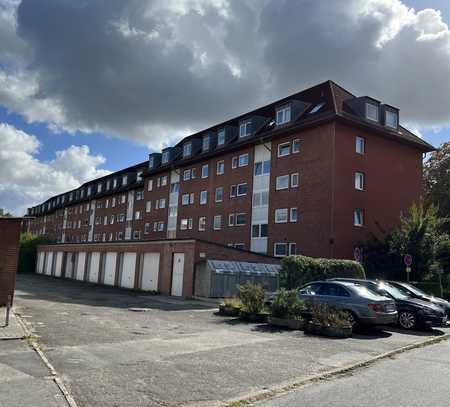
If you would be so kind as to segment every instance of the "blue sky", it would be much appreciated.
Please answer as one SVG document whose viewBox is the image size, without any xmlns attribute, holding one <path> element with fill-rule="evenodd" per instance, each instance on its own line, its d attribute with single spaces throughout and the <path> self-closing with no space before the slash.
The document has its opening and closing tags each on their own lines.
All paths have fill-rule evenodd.
<svg viewBox="0 0 450 407">
<path fill-rule="evenodd" d="M 173 0 L 157 3 L 147 0 L 132 2 L 113 0 L 107 3 L 94 0 L 81 5 L 76 0 L 63 2 L 51 0 L 41 4 L 32 0 L 0 0 L 0 155 L 0 206 L 19 214 L 27 207 L 96 177 L 146 160 L 149 152 L 174 143 L 183 136 L 328 79 L 334 80 L 355 94 L 371 96 L 400 108 L 401 121 L 436 146 L 450 139 L 450 84 L 450 32 L 446 25 L 450 20 L 450 2 L 435 0 L 342 0 L 238 2 L 199 0 L 192 2 Z"/>
</svg>

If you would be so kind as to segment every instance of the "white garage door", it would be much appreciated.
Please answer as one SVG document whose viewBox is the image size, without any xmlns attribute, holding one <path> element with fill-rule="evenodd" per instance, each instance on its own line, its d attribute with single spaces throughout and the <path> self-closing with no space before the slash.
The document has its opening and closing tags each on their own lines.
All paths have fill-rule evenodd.
<svg viewBox="0 0 450 407">
<path fill-rule="evenodd" d="M 106 285 L 111 285 L 112 287 L 115 283 L 115 273 L 116 269 L 117 253 L 115 252 L 108 252 L 107 254 L 106 252 L 105 268 L 104 279 L 103 283 Z"/>
<path fill-rule="evenodd" d="M 41 274 L 43 273 L 44 257 L 44 252 L 40 252 L 38 253 L 37 264 L 36 273 Z"/>
<path fill-rule="evenodd" d="M 97 283 L 98 281 L 99 273 L 100 253 L 98 252 L 92 252 L 91 255 L 91 259 L 88 274 L 88 281 L 93 283 Z"/>
<path fill-rule="evenodd" d="M 160 253 L 145 253 L 144 256 L 143 266 L 142 270 L 141 289 L 145 291 L 158 290 L 158 279 L 159 269 Z"/>
<path fill-rule="evenodd" d="M 182 296 L 184 267 L 184 253 L 173 253 L 173 264 L 172 279 L 172 283 L 171 296 Z"/>
<path fill-rule="evenodd" d="M 67 253 L 66 254 L 66 260 L 65 277 L 68 278 L 73 278 L 73 269 L 72 254 L 73 253 L 69 252 Z"/>
<path fill-rule="evenodd" d="M 78 254 L 77 265 L 76 274 L 75 278 L 80 281 L 84 280 L 85 262 L 86 257 L 86 253 L 84 252 L 79 252 Z"/>
<path fill-rule="evenodd" d="M 58 252 L 56 253 L 55 272 L 55 277 L 61 277 L 62 269 L 61 271 L 62 264 L 63 252 Z"/>
<path fill-rule="evenodd" d="M 53 256 L 53 252 L 48 252 L 45 266 L 45 274 L 47 275 L 51 275 L 52 268 Z"/>
<path fill-rule="evenodd" d="M 121 287 L 128 288 L 134 288 L 135 275 L 136 257 L 136 253 L 132 253 L 126 252 L 123 257 L 123 265 L 122 270 Z"/>
</svg>

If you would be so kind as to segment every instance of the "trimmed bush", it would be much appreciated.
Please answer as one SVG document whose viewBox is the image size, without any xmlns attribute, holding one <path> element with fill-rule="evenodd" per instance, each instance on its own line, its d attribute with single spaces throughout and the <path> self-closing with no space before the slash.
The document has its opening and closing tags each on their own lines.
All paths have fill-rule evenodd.
<svg viewBox="0 0 450 407">
<path fill-rule="evenodd" d="M 285 319 L 300 319 L 303 311 L 305 309 L 303 301 L 299 298 L 297 290 L 288 290 L 281 288 L 274 299 L 271 308 L 271 315 L 276 318 Z"/>
<path fill-rule="evenodd" d="M 34 273 L 36 265 L 37 250 L 37 246 L 40 245 L 51 243 L 51 241 L 43 237 L 36 236 L 29 233 L 23 233 L 20 237 L 20 249 L 18 263 L 18 273 Z"/>
<path fill-rule="evenodd" d="M 265 297 L 265 289 L 259 284 L 255 284 L 247 283 L 239 286 L 240 293 L 240 298 L 242 302 L 242 307 L 241 309 L 245 312 L 252 314 L 257 314 L 261 313 L 264 309 Z"/>
<path fill-rule="evenodd" d="M 365 278 L 365 274 L 364 269 L 361 264 L 355 261 L 317 258 L 313 258 L 299 255 L 297 256 L 290 256 L 283 258 L 279 275 L 279 286 L 288 289 L 296 289 L 311 281 L 320 280 L 324 280 L 330 278 Z"/>
</svg>

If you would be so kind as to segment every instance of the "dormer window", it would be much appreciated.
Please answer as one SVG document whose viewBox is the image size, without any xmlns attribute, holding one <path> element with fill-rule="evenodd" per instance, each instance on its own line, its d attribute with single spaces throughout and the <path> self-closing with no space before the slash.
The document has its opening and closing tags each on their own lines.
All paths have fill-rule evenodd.
<svg viewBox="0 0 450 407">
<path fill-rule="evenodd" d="M 165 164 L 169 162 L 169 151 L 166 151 L 162 153 L 162 163 Z"/>
<path fill-rule="evenodd" d="M 210 140 L 209 135 L 205 136 L 204 136 L 202 140 L 202 151 L 204 152 L 209 151 L 210 144 Z"/>
<path fill-rule="evenodd" d="M 127 185 L 128 179 L 127 175 L 124 175 L 122 178 L 122 185 Z"/>
<path fill-rule="evenodd" d="M 379 120 L 379 110 L 378 106 L 372 103 L 366 103 L 366 118 L 370 120 L 378 122 Z"/>
<path fill-rule="evenodd" d="M 242 138 L 251 135 L 251 124 L 252 124 L 250 120 L 246 120 L 246 121 L 241 122 L 239 128 L 239 137 Z"/>
<path fill-rule="evenodd" d="M 291 107 L 290 105 L 286 105 L 284 106 L 279 108 L 276 112 L 276 123 L 277 125 L 281 125 L 290 122 L 291 118 Z"/>
<path fill-rule="evenodd" d="M 97 189 L 97 193 L 103 192 L 102 191 L 102 184 L 98 184 Z"/>
<path fill-rule="evenodd" d="M 137 182 L 138 182 L 142 181 L 143 171 L 138 171 L 137 174 L 136 178 Z"/>
<path fill-rule="evenodd" d="M 106 183 L 106 190 L 109 190 L 110 188 L 110 184 L 111 184 L 110 180 L 107 180 Z"/>
<path fill-rule="evenodd" d="M 117 178 L 114 178 L 113 181 L 113 188 L 116 188 L 118 183 L 118 182 Z"/>
<path fill-rule="evenodd" d="M 225 131 L 224 129 L 220 129 L 218 133 L 217 145 L 219 146 L 223 146 L 225 143 Z"/>
<path fill-rule="evenodd" d="M 396 112 L 388 110 L 386 110 L 385 113 L 385 125 L 392 128 L 397 128 L 398 126 L 398 115 Z"/>
<path fill-rule="evenodd" d="M 190 142 L 183 144 L 183 157 L 185 158 L 191 156 L 192 152 L 192 143 Z"/>
<path fill-rule="evenodd" d="M 154 164 L 154 157 L 150 157 L 149 160 L 149 168 L 153 168 Z"/>
</svg>

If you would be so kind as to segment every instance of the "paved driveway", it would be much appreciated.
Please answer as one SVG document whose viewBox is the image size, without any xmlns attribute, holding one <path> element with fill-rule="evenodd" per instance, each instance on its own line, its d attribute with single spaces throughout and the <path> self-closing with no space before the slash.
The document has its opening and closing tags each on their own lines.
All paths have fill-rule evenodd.
<svg viewBox="0 0 450 407">
<path fill-rule="evenodd" d="M 221 401 L 244 396 L 261 389 L 296 381 L 310 375 L 350 364 L 393 349 L 422 340 L 426 337 L 439 334 L 439 331 L 411 334 L 393 330 L 340 340 L 306 336 L 301 332 L 290 332 L 270 329 L 266 325 L 246 324 L 233 319 L 215 316 L 210 305 L 197 301 L 184 302 L 176 299 L 137 294 L 106 287 L 99 287 L 34 275 L 19 275 L 17 283 L 16 307 L 31 325 L 37 335 L 46 355 L 61 376 L 80 406 L 172 406 L 179 405 L 212 406 Z"/>
</svg>

